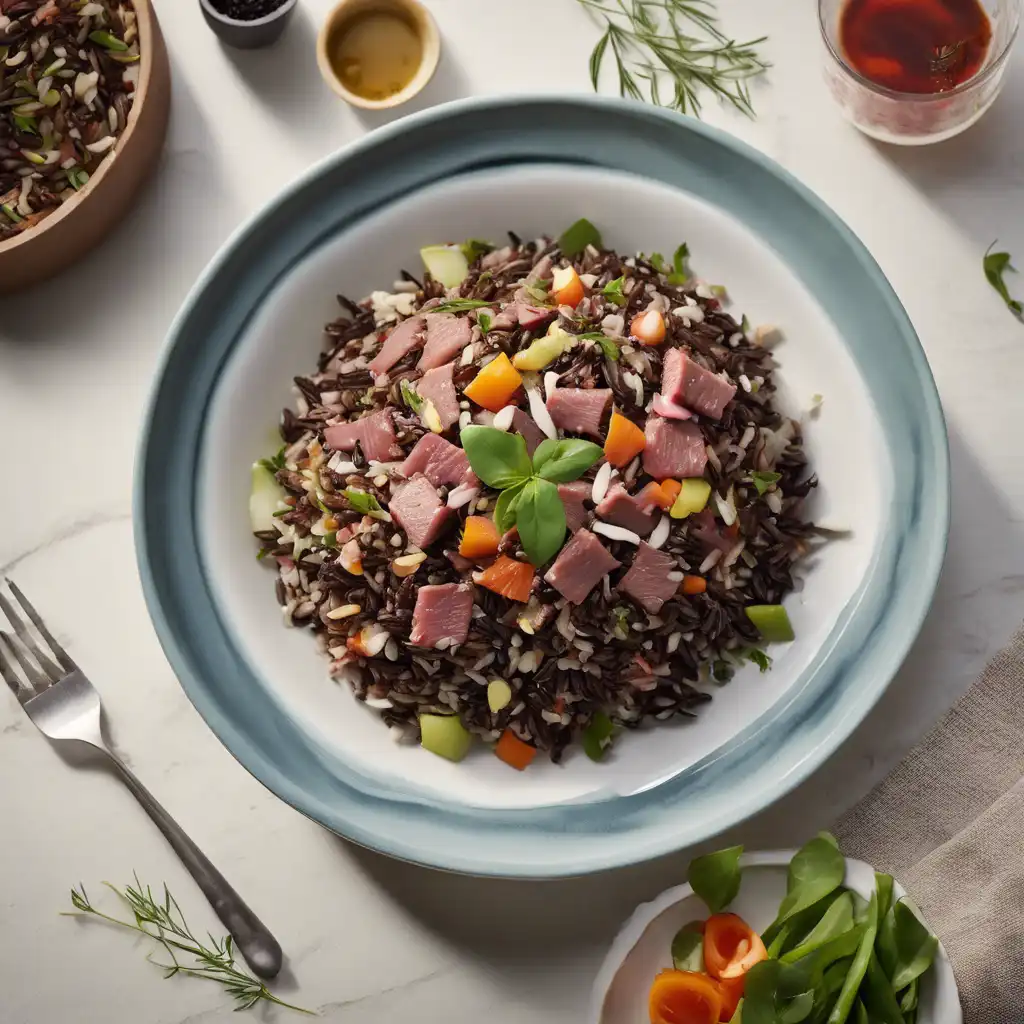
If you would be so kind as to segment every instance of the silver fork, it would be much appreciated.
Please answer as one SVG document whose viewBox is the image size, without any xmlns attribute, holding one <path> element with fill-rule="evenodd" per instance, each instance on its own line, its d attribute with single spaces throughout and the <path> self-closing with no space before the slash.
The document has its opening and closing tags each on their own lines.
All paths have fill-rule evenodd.
<svg viewBox="0 0 1024 1024">
<path fill-rule="evenodd" d="M 108 746 L 101 725 L 102 708 L 99 693 L 49 631 L 39 615 L 14 582 L 8 579 L 7 584 L 24 614 L 38 633 L 38 637 L 0 589 L 0 607 L 14 629 L 14 634 L 0 630 L 0 672 L 34 724 L 48 738 L 56 741 L 79 740 L 107 754 L 126 784 L 151 817 L 198 884 L 254 972 L 262 978 L 273 978 L 281 969 L 283 956 L 280 944 L 191 839 Z M 25 678 L 19 677 L 18 665 Z"/>
</svg>

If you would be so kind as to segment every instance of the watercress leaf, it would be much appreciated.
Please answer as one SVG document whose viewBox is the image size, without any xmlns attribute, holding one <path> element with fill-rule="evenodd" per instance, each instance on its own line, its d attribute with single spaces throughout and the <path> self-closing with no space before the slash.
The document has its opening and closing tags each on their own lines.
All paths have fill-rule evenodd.
<svg viewBox="0 0 1024 1024">
<path fill-rule="evenodd" d="M 751 479 L 759 495 L 763 495 L 776 483 L 781 479 L 781 474 L 777 472 L 766 472 L 756 471 L 751 473 Z"/>
<path fill-rule="evenodd" d="M 461 429 L 460 439 L 473 471 L 487 485 L 501 490 L 528 479 L 533 472 L 525 441 L 521 435 L 503 431 L 490 427 L 472 425 Z"/>
<path fill-rule="evenodd" d="M 516 505 L 526 482 L 522 481 L 502 491 L 498 498 L 495 506 L 494 521 L 499 534 L 504 534 L 515 525 L 515 513 Z"/>
<path fill-rule="evenodd" d="M 668 277 L 668 283 L 675 285 L 679 285 L 685 283 L 688 277 L 686 270 L 685 263 L 689 256 L 689 250 L 687 245 L 684 241 L 676 250 L 673 257 L 673 271 Z"/>
<path fill-rule="evenodd" d="M 743 851 L 743 846 L 734 846 L 693 860 L 689 866 L 688 881 L 694 891 L 707 905 L 713 914 L 721 913 L 736 897 L 740 887 L 741 877 L 740 859 Z"/>
<path fill-rule="evenodd" d="M 683 926 L 673 939 L 671 947 L 671 951 L 674 967 L 678 970 L 704 973 L 703 946 L 703 922 L 695 921 Z"/>
<path fill-rule="evenodd" d="M 600 446 L 591 442 L 578 439 L 565 439 L 556 442 L 553 448 L 548 451 L 538 466 L 537 458 L 547 441 L 538 446 L 534 459 L 534 472 L 543 479 L 558 483 L 572 482 L 578 479 L 603 457 L 603 450 Z"/>
<path fill-rule="evenodd" d="M 582 734 L 581 738 L 584 751 L 591 760 L 598 762 L 602 760 L 610 747 L 615 733 L 615 726 L 609 716 L 603 712 L 597 711 L 593 716 L 590 722 Z"/>
<path fill-rule="evenodd" d="M 797 1024 L 801 1021 L 810 1019 L 824 989 L 823 972 L 812 956 L 796 964 L 784 964 L 776 960 L 765 960 L 755 965 L 745 976 L 742 1024 Z"/>
<path fill-rule="evenodd" d="M 815 1001 L 815 994 L 811 991 L 804 991 L 791 1000 L 787 1005 L 779 1010 L 778 1017 L 780 1024 L 798 1024 L 808 1018 L 813 1008 Z"/>
<path fill-rule="evenodd" d="M 662 254 L 657 252 L 653 252 L 648 259 L 652 266 L 660 273 L 665 272 L 666 268 Z"/>
<path fill-rule="evenodd" d="M 998 243 L 994 241 L 985 254 L 983 261 L 983 268 L 985 276 L 991 286 L 1000 296 L 1009 309 L 1020 319 L 1024 314 L 1024 304 L 1011 298 L 1004 277 L 1006 272 L 1016 272 L 1016 268 L 1010 263 L 1012 258 L 1008 252 L 995 253 L 990 250 Z"/>
<path fill-rule="evenodd" d="M 418 393 L 411 383 L 406 379 L 402 379 L 400 386 L 400 392 L 404 402 L 412 412 L 418 414 L 422 409 L 424 405 L 424 400 Z"/>
<path fill-rule="evenodd" d="M 817 836 L 799 850 L 790 863 L 787 887 L 787 895 L 781 903 L 775 925 L 780 924 L 829 895 L 842 884 L 845 874 L 845 858 L 832 843 Z"/>
<path fill-rule="evenodd" d="M 382 507 L 375 496 L 362 490 L 349 488 L 342 492 L 352 508 L 363 515 L 369 515 L 382 512 Z"/>
<path fill-rule="evenodd" d="M 566 530 L 565 510 L 555 484 L 545 480 L 534 478 L 527 483 L 516 506 L 516 523 L 522 545 L 529 561 L 538 569 L 556 555 L 564 541 Z"/>
<path fill-rule="evenodd" d="M 481 329 L 483 335 L 487 335 L 491 327 L 492 319 L 489 314 L 481 312 L 477 317 L 477 322 Z"/>
<path fill-rule="evenodd" d="M 887 926 L 884 940 L 879 942 L 878 955 L 886 974 L 891 980 L 892 988 L 897 991 L 902 990 L 923 974 L 932 964 L 937 953 L 938 940 L 920 920 L 905 900 L 900 900 L 893 907 L 889 918 L 892 922 L 891 931 Z"/>
<path fill-rule="evenodd" d="M 589 220 L 582 218 L 566 229 L 559 239 L 558 244 L 564 256 L 575 256 L 582 252 L 589 244 L 598 249 L 602 249 L 602 239 L 599 231 Z M 598 55 L 598 65 L 600 62 L 600 55 Z"/>
<path fill-rule="evenodd" d="M 472 264 L 476 259 L 492 251 L 494 247 L 491 243 L 483 240 L 471 238 L 462 243 L 460 247 L 468 263 Z"/>
<path fill-rule="evenodd" d="M 627 301 L 624 291 L 625 276 L 621 276 L 607 283 L 602 290 L 603 296 L 616 305 L 625 305 Z"/>
</svg>

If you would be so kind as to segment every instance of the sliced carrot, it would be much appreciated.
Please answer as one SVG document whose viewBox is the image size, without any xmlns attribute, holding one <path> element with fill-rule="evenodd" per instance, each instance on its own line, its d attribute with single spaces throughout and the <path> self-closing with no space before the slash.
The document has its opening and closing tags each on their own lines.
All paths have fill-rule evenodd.
<svg viewBox="0 0 1024 1024">
<path fill-rule="evenodd" d="M 646 440 L 644 432 L 631 421 L 617 411 L 613 411 L 604 447 L 605 455 L 609 463 L 618 467 L 623 467 L 645 448 Z"/>
<path fill-rule="evenodd" d="M 576 270 L 572 266 L 565 268 L 556 268 L 553 273 L 551 291 L 555 302 L 559 305 L 565 305 L 575 308 L 584 296 L 584 287 Z"/>
<path fill-rule="evenodd" d="M 674 503 L 680 492 L 682 486 L 680 481 L 668 479 L 661 482 L 662 491 L 670 498 L 670 502 L 669 509 Z"/>
<path fill-rule="evenodd" d="M 665 510 L 670 509 L 675 499 L 674 495 L 670 496 L 665 490 L 664 486 L 652 481 L 641 490 L 637 496 L 637 502 L 643 506 L 653 506 Z"/>
<path fill-rule="evenodd" d="M 698 575 L 692 575 L 685 575 L 679 588 L 681 593 L 688 596 L 695 596 L 706 592 L 707 588 L 707 582 L 705 578 Z"/>
<path fill-rule="evenodd" d="M 525 770 L 532 762 L 537 752 L 536 748 L 526 743 L 516 735 L 510 729 L 506 728 L 495 747 L 495 754 L 508 765 L 520 771 Z"/>
<path fill-rule="evenodd" d="M 464 390 L 465 395 L 481 407 L 493 412 L 497 412 L 504 408 L 512 396 L 522 386 L 522 377 L 514 367 L 506 354 L 502 353 L 485 366 Z"/>
<path fill-rule="evenodd" d="M 497 528 L 492 519 L 481 516 L 469 516 L 466 520 L 458 551 L 461 556 L 472 559 L 485 557 L 497 554 L 500 540 Z"/>
<path fill-rule="evenodd" d="M 721 1020 L 723 999 L 718 983 L 702 973 L 675 970 L 664 970 L 655 977 L 649 993 L 649 1012 L 651 1024 L 717 1024 Z"/>
<path fill-rule="evenodd" d="M 728 913 L 711 915 L 705 923 L 704 940 L 704 956 L 705 968 L 713 978 L 726 980 L 742 977 L 756 964 L 768 958 L 762 938 L 739 915 Z"/>
<path fill-rule="evenodd" d="M 476 583 L 516 602 L 526 603 L 529 599 L 534 577 L 534 567 L 528 563 L 522 562 L 503 554 L 495 560 L 493 564 L 481 572 L 474 574 L 473 578 Z"/>
<path fill-rule="evenodd" d="M 630 326 L 630 335 L 645 345 L 651 346 L 661 344 L 666 336 L 666 327 L 664 318 L 661 312 L 654 308 L 645 312 L 637 314 L 633 319 Z"/>
</svg>

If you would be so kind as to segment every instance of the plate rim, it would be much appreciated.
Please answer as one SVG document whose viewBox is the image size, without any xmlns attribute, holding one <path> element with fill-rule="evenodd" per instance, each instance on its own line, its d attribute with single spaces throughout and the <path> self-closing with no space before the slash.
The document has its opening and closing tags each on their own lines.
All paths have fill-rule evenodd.
<svg viewBox="0 0 1024 1024">
<path fill-rule="evenodd" d="M 320 160 L 269 199 L 234 230 L 200 274 L 172 322 L 161 349 L 148 394 L 136 455 L 133 501 L 137 561 L 147 607 L 163 649 L 186 695 L 234 758 L 261 783 L 301 813 L 341 836 L 390 856 L 447 870 L 498 877 L 549 878 L 577 875 L 638 863 L 698 842 L 739 823 L 776 802 L 821 767 L 860 724 L 887 689 L 919 633 L 933 600 L 948 541 L 950 513 L 949 446 L 942 407 L 924 349 L 902 304 L 876 261 L 842 219 L 818 196 L 773 159 L 722 129 L 667 111 L 609 97 L 579 95 L 525 94 L 499 97 L 471 97 L 425 110 L 372 131 Z M 741 803 L 707 832 L 683 838 L 673 831 L 659 835 L 659 840 L 594 858 L 581 865 L 565 863 L 565 857 L 543 857 L 544 866 L 490 863 L 449 848 L 442 856 L 421 856 L 414 842 L 391 842 L 350 818 L 328 823 L 310 805 L 318 802 L 263 758 L 254 766 L 236 750 L 231 739 L 241 734 L 217 708 L 194 673 L 166 614 L 152 566 L 144 484 L 158 401 L 179 334 L 202 294 L 273 207 L 296 196 L 332 168 L 358 158 L 360 154 L 415 129 L 474 111 L 497 112 L 526 103 L 535 106 L 580 106 L 597 110 L 612 110 L 633 120 L 661 123 L 666 131 L 693 133 L 728 151 L 777 181 L 829 224 L 851 256 L 860 263 L 894 326 L 906 342 L 905 350 L 921 392 L 929 442 L 929 466 L 937 470 L 936 493 L 944 499 L 939 507 L 928 509 L 936 540 L 923 555 L 918 570 L 919 591 L 928 595 L 911 616 L 899 641 L 890 640 L 885 658 L 885 681 L 818 738 L 788 769 L 763 789 L 756 807 Z"/>
</svg>

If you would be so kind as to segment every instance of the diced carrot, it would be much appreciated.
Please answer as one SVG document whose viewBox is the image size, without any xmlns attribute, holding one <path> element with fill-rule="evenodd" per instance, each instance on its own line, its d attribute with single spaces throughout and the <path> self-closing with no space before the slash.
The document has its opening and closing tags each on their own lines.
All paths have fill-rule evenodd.
<svg viewBox="0 0 1024 1024">
<path fill-rule="evenodd" d="M 637 496 L 637 501 L 643 506 L 653 506 L 665 510 L 670 509 L 676 497 L 668 495 L 662 485 L 652 481 L 641 490 Z"/>
<path fill-rule="evenodd" d="M 713 978 L 727 980 L 743 976 L 756 964 L 768 958 L 762 938 L 739 915 L 728 913 L 712 915 L 705 923 L 704 940 L 704 961 L 706 970 Z"/>
<path fill-rule="evenodd" d="M 522 377 L 514 367 L 506 354 L 502 353 L 485 366 L 464 390 L 466 396 L 483 408 L 496 413 L 506 406 L 510 398 L 522 384 Z"/>
<path fill-rule="evenodd" d="M 510 729 L 506 728 L 495 747 L 495 754 L 508 765 L 520 771 L 525 770 L 532 762 L 537 752 L 536 748 L 526 743 L 516 735 Z"/>
<path fill-rule="evenodd" d="M 718 983 L 703 973 L 675 970 L 663 970 L 655 978 L 649 993 L 649 1013 L 651 1024 L 717 1024 L 721 1020 L 723 999 Z"/>
<path fill-rule="evenodd" d="M 575 308 L 584 296 L 584 287 L 575 269 L 571 266 L 566 268 L 556 268 L 553 273 L 551 292 L 555 301 L 559 305 L 565 305 Z"/>
<path fill-rule="evenodd" d="M 707 582 L 704 577 L 697 575 L 685 574 L 679 589 L 681 593 L 688 596 L 695 596 L 706 592 L 707 588 Z"/>
<path fill-rule="evenodd" d="M 622 468 L 644 449 L 646 442 L 644 431 L 616 410 L 613 411 L 604 447 L 605 455 L 609 463 Z"/>
<path fill-rule="evenodd" d="M 679 495 L 682 486 L 680 481 L 668 479 L 661 482 L 662 491 L 669 497 L 670 501 L 669 509 Z"/>
<path fill-rule="evenodd" d="M 561 715 L 565 709 L 565 701 L 564 697 L 560 696 L 556 700 L 553 709 L 554 713 Z"/>
<path fill-rule="evenodd" d="M 534 567 L 528 563 L 519 561 L 503 554 L 495 560 L 493 564 L 481 572 L 474 574 L 473 578 L 476 583 L 516 602 L 526 603 L 529 599 L 534 577 Z"/>
<path fill-rule="evenodd" d="M 461 556 L 472 559 L 485 557 L 497 554 L 500 538 L 496 527 L 492 519 L 481 516 L 469 516 L 466 520 L 458 551 Z"/>
<path fill-rule="evenodd" d="M 666 336 L 666 327 L 664 318 L 661 312 L 654 308 L 645 312 L 637 314 L 633 319 L 630 326 L 630 335 L 645 345 L 651 346 L 661 344 Z"/>
</svg>

